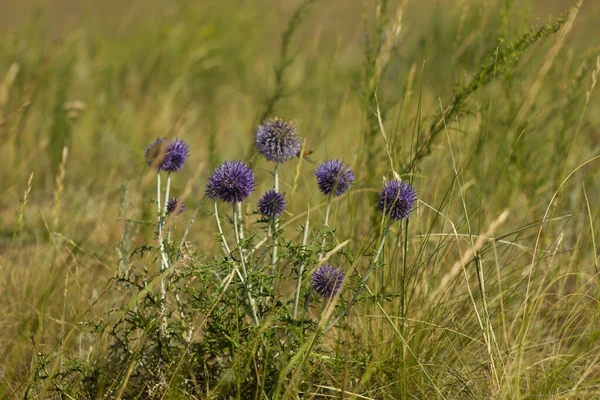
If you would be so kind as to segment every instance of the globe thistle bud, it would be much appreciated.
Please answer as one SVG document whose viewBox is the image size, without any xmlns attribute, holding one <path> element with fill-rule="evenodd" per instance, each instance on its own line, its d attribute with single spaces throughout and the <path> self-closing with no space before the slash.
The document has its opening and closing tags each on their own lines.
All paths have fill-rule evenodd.
<svg viewBox="0 0 600 400">
<path fill-rule="evenodd" d="M 269 218 L 274 219 L 278 218 L 286 209 L 287 205 L 283 195 L 281 193 L 271 190 L 265 193 L 261 198 L 258 203 L 258 209 L 261 214 Z"/>
<path fill-rule="evenodd" d="M 172 198 L 168 200 L 166 207 L 166 210 L 167 216 L 175 211 L 177 211 L 175 215 L 180 215 L 185 209 L 185 203 L 181 202 L 178 198 Z"/>
<path fill-rule="evenodd" d="M 296 133 L 296 129 L 293 123 L 279 118 L 275 118 L 265 122 L 257 128 L 255 135 L 255 144 L 260 154 L 268 160 L 277 163 L 283 163 L 297 156 L 301 149 L 301 143 L 299 138 Z"/>
<path fill-rule="evenodd" d="M 410 184 L 397 180 L 395 180 L 386 182 L 380 195 L 379 206 L 380 210 L 394 220 L 401 220 L 407 218 L 414 206 L 416 199 L 416 192 Z"/>
<path fill-rule="evenodd" d="M 312 287 L 314 291 L 322 297 L 329 298 L 337 294 L 340 288 L 344 278 L 344 273 L 342 269 L 334 269 L 332 265 L 327 264 L 319 267 L 312 275 Z"/>
<path fill-rule="evenodd" d="M 206 187 L 206 195 L 213 199 L 219 199 L 225 202 L 233 204 L 244 201 L 253 191 L 255 186 L 255 177 L 253 171 L 245 164 L 239 161 L 227 161 L 216 168 L 213 172 Z"/>
<path fill-rule="evenodd" d="M 341 160 L 328 160 L 318 166 L 315 171 L 315 174 L 320 191 L 326 195 L 334 194 L 334 196 L 339 196 L 346 192 L 348 188 L 354 184 L 355 177 L 349 166 L 345 165 Z"/>
</svg>

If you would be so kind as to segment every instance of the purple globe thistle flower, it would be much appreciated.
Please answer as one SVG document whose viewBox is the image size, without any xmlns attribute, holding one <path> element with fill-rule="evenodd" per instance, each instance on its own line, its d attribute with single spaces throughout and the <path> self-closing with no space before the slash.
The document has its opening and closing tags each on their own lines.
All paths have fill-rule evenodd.
<svg viewBox="0 0 600 400">
<path fill-rule="evenodd" d="M 345 165 L 341 160 L 328 160 L 318 166 L 315 171 L 319 188 L 323 194 L 330 195 L 335 191 L 334 195 L 339 196 L 346 192 L 348 188 L 354 184 L 355 177 L 349 166 Z"/>
<path fill-rule="evenodd" d="M 264 122 L 257 129 L 255 135 L 255 144 L 260 154 L 268 160 L 277 163 L 282 163 L 291 159 L 298 155 L 301 149 L 301 143 L 299 138 L 296 133 L 296 129 L 293 123 L 279 118 L 275 118 Z"/>
<path fill-rule="evenodd" d="M 213 172 L 206 187 L 206 195 L 213 199 L 217 198 L 225 202 L 233 204 L 243 201 L 251 194 L 255 186 L 255 177 L 253 171 L 245 164 L 239 161 L 227 161 L 216 168 Z"/>
<path fill-rule="evenodd" d="M 161 166 L 163 170 L 170 172 L 176 172 L 182 168 L 186 160 L 189 155 L 189 148 L 186 143 L 179 139 L 174 139 L 168 143 L 165 157 Z"/>
<path fill-rule="evenodd" d="M 275 190 L 270 190 L 265 193 L 260 199 L 258 203 L 258 209 L 261 214 L 269 218 L 274 219 L 278 218 L 286 209 L 287 205 L 283 195 Z"/>
<path fill-rule="evenodd" d="M 344 278 L 344 273 L 342 269 L 334 269 L 332 265 L 327 264 L 319 267 L 312 275 L 312 287 L 315 292 L 321 296 L 327 298 L 332 297 L 338 293 Z"/>
<path fill-rule="evenodd" d="M 162 170 L 170 172 L 176 172 L 182 168 L 189 154 L 189 148 L 186 143 L 179 139 L 175 139 L 167 141 L 160 138 L 150 144 L 145 151 L 145 156 L 148 166 L 155 167 L 158 171 Z"/>
<path fill-rule="evenodd" d="M 379 209 L 394 220 L 399 220 L 407 218 L 414 206 L 416 199 L 416 192 L 410 184 L 397 180 L 395 180 L 386 182 L 380 195 Z"/>
<path fill-rule="evenodd" d="M 178 198 L 172 198 L 167 201 L 166 209 L 167 215 L 172 213 L 175 211 L 177 211 L 176 215 L 180 215 L 185 209 L 185 203 L 181 202 Z"/>
</svg>

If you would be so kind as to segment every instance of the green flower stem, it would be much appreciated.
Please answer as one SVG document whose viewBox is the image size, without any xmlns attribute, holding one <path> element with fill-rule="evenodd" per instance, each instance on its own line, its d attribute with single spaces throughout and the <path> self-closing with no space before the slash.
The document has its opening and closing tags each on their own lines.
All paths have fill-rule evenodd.
<svg viewBox="0 0 600 400">
<path fill-rule="evenodd" d="M 274 169 L 274 191 L 279 192 L 279 165 L 280 164 L 276 163 Z"/>
<path fill-rule="evenodd" d="M 166 307 L 167 295 L 167 283 L 163 274 L 163 272 L 167 270 L 169 266 L 168 257 L 165 250 L 164 240 L 162 236 L 162 232 L 165 224 L 166 218 L 168 200 L 171 182 L 171 172 L 168 171 L 165 192 L 164 207 L 161 211 L 159 207 L 159 235 L 161 256 L 162 260 L 161 267 L 161 291 L 160 312 L 161 316 L 160 323 L 160 329 L 162 332 L 163 336 L 166 335 L 167 325 Z M 158 174 L 159 178 L 160 174 Z"/>
<path fill-rule="evenodd" d="M 324 222 L 324 226 L 329 229 L 329 219 L 331 207 L 331 201 L 332 195 L 330 194 L 327 201 L 325 215 Z M 318 257 L 320 263 L 321 259 L 322 261 L 324 247 L 326 243 L 326 235 L 325 235 L 322 240 L 321 247 L 321 251 Z"/>
<path fill-rule="evenodd" d="M 224 234 L 223 231 L 218 211 L 218 205 L 216 199 L 214 203 L 215 216 L 221 241 L 221 245 L 224 251 L 229 258 L 231 254 L 231 251 L 228 245 Z"/>
</svg>

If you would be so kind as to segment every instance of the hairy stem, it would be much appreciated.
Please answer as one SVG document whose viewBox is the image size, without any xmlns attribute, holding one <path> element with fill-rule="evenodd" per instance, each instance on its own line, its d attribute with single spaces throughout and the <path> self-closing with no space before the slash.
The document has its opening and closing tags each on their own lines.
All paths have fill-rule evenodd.
<svg viewBox="0 0 600 400">
<path fill-rule="evenodd" d="M 161 384 L 165 380 L 163 368 L 162 350 L 163 346 L 163 342 L 166 335 L 166 308 L 165 304 L 166 292 L 164 278 L 162 274 L 167 267 L 168 269 L 164 245 L 162 230 L 164 222 L 164 217 L 163 210 L 161 207 L 161 181 L 160 168 L 157 172 L 157 226 L 159 245 L 161 260 L 160 270 L 161 276 L 161 288 L 159 326 L 157 342 L 158 346 L 158 373 Z M 168 200 L 165 200 L 165 207 Z"/>
<path fill-rule="evenodd" d="M 161 211 L 159 207 L 159 234 L 161 257 L 162 261 L 161 266 L 161 290 L 160 313 L 160 325 L 161 335 L 165 336 L 167 328 L 166 306 L 167 290 L 167 283 L 163 274 L 169 267 L 168 257 L 165 250 L 164 240 L 162 234 L 166 219 L 167 206 L 170 189 L 171 179 L 171 174 L 170 171 L 167 175 L 167 179 L 165 191 L 164 207 Z"/>
<path fill-rule="evenodd" d="M 215 199 L 214 206 L 215 213 L 214 213 L 216 220 L 222 247 L 227 256 L 230 257 L 231 255 L 231 251 L 228 245 L 225 237 L 223 231 L 218 211 L 218 205 L 216 200 Z"/>
</svg>

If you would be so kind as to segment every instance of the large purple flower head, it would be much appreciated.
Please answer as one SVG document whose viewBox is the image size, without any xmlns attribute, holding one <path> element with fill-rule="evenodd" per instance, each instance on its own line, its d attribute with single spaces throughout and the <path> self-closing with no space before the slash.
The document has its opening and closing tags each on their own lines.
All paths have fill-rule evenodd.
<svg viewBox="0 0 600 400">
<path fill-rule="evenodd" d="M 278 218 L 286 209 L 287 205 L 283 195 L 275 190 L 270 190 L 265 193 L 261 198 L 258 203 L 258 209 L 261 214 L 269 218 L 274 219 Z"/>
<path fill-rule="evenodd" d="M 416 192 L 411 185 L 399 180 L 393 180 L 385 183 L 380 195 L 379 206 L 380 210 L 394 220 L 399 220 L 407 218 L 414 206 L 416 199 Z"/>
<path fill-rule="evenodd" d="M 164 140 L 160 138 L 150 144 L 145 151 L 145 156 L 148 166 L 153 167 L 160 171 L 176 172 L 183 168 L 185 162 L 189 154 L 189 148 L 187 144 L 180 139 Z"/>
<path fill-rule="evenodd" d="M 342 269 L 336 269 L 331 265 L 327 264 L 319 267 L 312 275 L 312 289 L 318 294 L 323 297 L 328 298 L 336 295 L 340 288 L 344 278 L 344 273 Z"/>
<path fill-rule="evenodd" d="M 185 209 L 185 203 L 181 202 L 178 198 L 175 197 L 168 200 L 166 207 L 166 211 L 167 215 L 168 215 L 176 211 L 176 215 L 180 215 Z"/>
<path fill-rule="evenodd" d="M 255 144 L 260 154 L 268 160 L 277 163 L 282 163 L 289 160 L 298 155 L 301 149 L 301 143 L 299 138 L 296 133 L 296 129 L 293 123 L 279 118 L 275 118 L 265 122 L 257 128 L 255 135 Z"/>
<path fill-rule="evenodd" d="M 239 161 L 227 161 L 216 168 L 213 172 L 206 187 L 206 195 L 211 198 L 215 199 L 219 199 L 225 202 L 233 204 L 244 201 L 252 192 L 255 186 L 255 177 L 253 171 L 245 164 Z"/>
<path fill-rule="evenodd" d="M 339 196 L 346 192 L 348 188 L 354 184 L 355 177 L 349 166 L 345 165 L 341 160 L 328 160 L 318 166 L 315 171 L 315 174 L 320 191 L 327 195 L 334 194 L 334 196 Z"/>
</svg>

